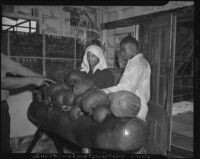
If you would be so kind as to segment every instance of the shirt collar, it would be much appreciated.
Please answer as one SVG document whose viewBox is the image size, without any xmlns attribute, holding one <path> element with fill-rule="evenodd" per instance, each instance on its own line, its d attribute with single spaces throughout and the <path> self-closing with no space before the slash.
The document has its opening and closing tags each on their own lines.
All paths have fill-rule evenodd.
<svg viewBox="0 0 200 159">
<path fill-rule="evenodd" d="M 144 54 L 140 53 L 138 54 L 129 60 L 128 62 L 131 62 L 141 57 L 143 57 L 143 55 Z"/>
</svg>

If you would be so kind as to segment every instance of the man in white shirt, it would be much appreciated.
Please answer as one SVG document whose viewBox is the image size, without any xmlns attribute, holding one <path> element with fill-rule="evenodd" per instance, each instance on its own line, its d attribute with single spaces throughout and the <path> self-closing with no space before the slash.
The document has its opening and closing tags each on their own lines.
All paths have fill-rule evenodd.
<svg viewBox="0 0 200 159">
<path fill-rule="evenodd" d="M 147 104 L 150 98 L 150 79 L 151 71 L 150 66 L 148 62 L 144 57 L 142 53 L 139 50 L 139 45 L 136 39 L 129 35 L 122 39 L 120 43 L 120 47 L 124 56 L 128 61 L 123 74 L 118 84 L 115 86 L 104 89 L 102 90 L 106 93 L 107 93 L 115 92 L 123 90 L 129 91 L 135 94 L 139 97 L 140 97 L 141 103 L 141 108 L 138 114 L 136 116 L 144 121 L 146 121 L 146 117 L 148 110 Z"/>
</svg>

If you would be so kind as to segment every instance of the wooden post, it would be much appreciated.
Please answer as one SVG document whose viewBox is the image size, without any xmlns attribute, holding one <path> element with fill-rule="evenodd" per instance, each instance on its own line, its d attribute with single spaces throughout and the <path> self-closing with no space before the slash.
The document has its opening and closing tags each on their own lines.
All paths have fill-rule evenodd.
<svg viewBox="0 0 200 159">
<path fill-rule="evenodd" d="M 42 35 L 43 41 L 43 76 L 46 76 L 46 47 L 45 49 L 46 45 L 45 36 L 44 34 Z"/>
<path fill-rule="evenodd" d="M 28 20 L 29 28 L 28 27 L 29 30 L 30 35 L 31 33 L 31 22 L 32 21 Z"/>
<path fill-rule="evenodd" d="M 10 56 L 10 31 L 8 31 L 7 34 L 8 38 L 7 36 L 7 54 L 9 58 Z"/>
<path fill-rule="evenodd" d="M 77 36 L 75 34 L 75 44 L 74 45 L 75 49 L 73 50 L 75 50 L 74 57 L 74 69 L 76 69 L 76 64 L 77 60 L 76 55 L 76 42 Z"/>
</svg>

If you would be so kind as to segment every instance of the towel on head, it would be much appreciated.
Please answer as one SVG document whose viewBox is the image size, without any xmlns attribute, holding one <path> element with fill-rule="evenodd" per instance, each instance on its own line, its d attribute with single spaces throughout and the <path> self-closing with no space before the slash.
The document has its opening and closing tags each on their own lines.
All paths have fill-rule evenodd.
<svg viewBox="0 0 200 159">
<path fill-rule="evenodd" d="M 95 45 L 91 45 L 89 46 L 88 46 L 86 50 L 84 55 L 82 64 L 81 65 L 81 71 L 83 71 L 87 73 L 89 72 L 90 68 L 89 69 L 89 64 L 87 59 L 87 55 L 88 51 L 90 51 L 99 58 L 99 63 L 94 67 L 93 74 L 97 69 L 102 70 L 107 68 L 107 64 L 103 54 L 103 51 L 99 46 Z"/>
</svg>

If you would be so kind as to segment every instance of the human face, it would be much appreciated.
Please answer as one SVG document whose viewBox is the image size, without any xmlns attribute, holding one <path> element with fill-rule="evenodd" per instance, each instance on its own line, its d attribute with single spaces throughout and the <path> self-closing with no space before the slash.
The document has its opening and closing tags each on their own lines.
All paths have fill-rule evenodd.
<svg viewBox="0 0 200 159">
<path fill-rule="evenodd" d="M 99 62 L 99 58 L 90 51 L 88 51 L 87 54 L 87 59 L 90 66 L 96 66 Z"/>
<path fill-rule="evenodd" d="M 121 50 L 123 55 L 126 60 L 128 60 L 135 56 L 137 53 L 137 49 L 135 45 L 130 43 L 125 43 L 127 44 L 123 44 L 121 47 Z"/>
</svg>

